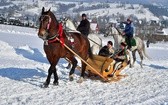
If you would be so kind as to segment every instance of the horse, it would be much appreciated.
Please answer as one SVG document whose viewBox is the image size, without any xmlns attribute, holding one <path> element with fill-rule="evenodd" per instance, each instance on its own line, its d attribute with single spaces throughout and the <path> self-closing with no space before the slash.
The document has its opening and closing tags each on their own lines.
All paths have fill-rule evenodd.
<svg viewBox="0 0 168 105">
<path fill-rule="evenodd" d="M 146 55 L 145 45 L 143 41 L 144 40 L 142 40 L 138 37 L 134 36 L 133 38 L 135 39 L 136 45 L 137 46 L 132 46 L 131 53 L 132 51 L 133 63 L 132 62 L 131 67 L 133 67 L 136 60 L 136 51 L 138 51 L 141 61 L 140 64 L 141 68 L 143 67 L 142 64 L 143 66 L 143 61 L 144 57 L 145 57 L 149 58 L 147 54 Z M 118 28 L 113 26 L 109 26 L 106 31 L 106 33 L 107 35 L 105 36 L 112 35 L 114 39 L 115 43 L 114 44 L 115 49 L 119 49 L 120 43 L 125 41 L 125 37 L 123 36 Z"/>
<path fill-rule="evenodd" d="M 74 32 L 69 33 L 69 34 L 74 40 L 73 46 L 71 43 L 67 36 L 68 36 L 62 26 L 62 23 L 59 23 L 54 14 L 50 10 L 45 11 L 45 9 L 43 6 L 42 10 L 40 18 L 39 17 L 40 24 L 38 32 L 38 37 L 44 40 L 44 50 L 47 58 L 50 64 L 50 66 L 48 70 L 48 75 L 46 80 L 43 84 L 44 87 L 48 87 L 48 86 L 50 83 L 51 76 L 52 74 L 54 75 L 54 79 L 53 83 L 54 85 L 58 85 L 59 84 L 58 80 L 57 69 L 56 71 L 56 66 L 60 58 L 67 58 L 71 61 L 72 65 L 72 67 L 69 73 L 69 80 L 72 81 L 74 72 L 77 65 L 77 61 L 75 57 L 75 54 L 71 52 L 68 48 L 70 48 L 71 49 L 79 55 L 82 59 L 86 61 L 89 58 L 87 57 L 92 58 L 92 53 L 90 47 L 90 45 L 88 39 L 84 36 L 78 33 Z M 81 61 L 81 65 L 82 71 L 79 79 L 77 82 L 82 84 L 84 77 L 86 65 L 85 63 Z M 66 44 L 69 47 L 65 47 Z"/>
<path fill-rule="evenodd" d="M 88 35 L 88 37 L 90 44 L 91 50 L 93 54 L 97 55 L 100 50 L 102 47 L 102 40 L 97 34 L 91 33 Z M 75 25 L 74 24 L 71 19 L 67 18 L 64 18 L 62 21 L 64 28 L 67 32 L 75 32 L 80 33 L 77 29 Z"/>
<path fill-rule="evenodd" d="M 89 42 L 90 44 L 91 50 L 93 54 L 98 55 L 99 52 L 102 47 L 102 39 L 96 34 L 91 33 L 91 34 L 88 35 Z M 65 18 L 67 17 L 63 18 L 61 22 L 63 23 L 63 26 L 66 31 L 66 32 L 70 33 L 68 32 L 76 32 L 81 34 L 82 33 L 77 30 L 77 26 L 74 25 L 73 21 L 69 18 Z M 70 62 L 66 68 L 69 69 L 71 66 Z"/>
</svg>

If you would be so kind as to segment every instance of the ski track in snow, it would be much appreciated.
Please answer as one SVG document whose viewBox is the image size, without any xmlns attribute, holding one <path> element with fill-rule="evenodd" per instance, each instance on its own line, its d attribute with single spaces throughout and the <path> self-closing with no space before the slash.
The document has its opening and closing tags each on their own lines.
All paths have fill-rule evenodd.
<svg viewBox="0 0 168 105">
<path fill-rule="evenodd" d="M 0 27 L 4 27 L 0 31 L 0 94 L 0 104 L 3 105 L 61 105 L 126 105 L 168 105 L 168 58 L 167 54 L 168 48 L 167 43 L 151 44 L 150 48 L 146 49 L 148 54 L 153 59 L 145 59 L 143 62 L 143 68 L 141 68 L 139 64 L 140 60 L 137 54 L 137 60 L 133 68 L 126 67 L 121 73 L 129 75 L 117 82 L 104 83 L 99 80 L 94 80 L 86 78 L 84 82 L 80 84 L 76 82 L 79 78 L 80 72 L 76 70 L 75 75 L 74 81 L 70 82 L 68 76 L 70 70 L 64 67 L 68 63 L 63 59 L 60 60 L 58 65 L 56 66 L 59 78 L 59 86 L 52 86 L 53 76 L 49 87 L 45 89 L 41 87 L 47 76 L 49 65 L 42 48 L 43 42 L 37 36 L 34 29 L 21 28 L 13 27 L 13 31 L 8 31 L 8 26 L 0 26 Z M 104 38 L 102 35 L 103 43 L 106 43 L 109 38 Z M 30 34 L 24 35 L 28 32 L 32 32 L 30 36 Z"/>
</svg>

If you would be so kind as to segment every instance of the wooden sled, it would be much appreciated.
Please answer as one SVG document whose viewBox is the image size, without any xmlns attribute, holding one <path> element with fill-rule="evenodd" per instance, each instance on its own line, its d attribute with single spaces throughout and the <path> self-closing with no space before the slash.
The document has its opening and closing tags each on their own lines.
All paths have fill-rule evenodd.
<svg viewBox="0 0 168 105">
<path fill-rule="evenodd" d="M 95 55 L 94 54 L 93 59 L 88 58 L 87 61 L 91 66 L 92 64 L 93 69 L 94 67 L 97 72 L 98 72 L 105 78 L 109 81 L 113 80 L 114 79 L 113 77 L 115 77 L 116 80 L 117 78 L 116 82 L 119 79 L 121 79 L 121 77 L 125 77 L 125 76 L 120 74 L 120 72 L 129 64 L 126 61 L 122 62 L 117 62 L 111 58 L 101 56 L 97 55 Z M 88 74 L 93 75 L 97 75 L 94 70 L 93 70 L 88 66 L 86 66 L 86 72 L 87 70 Z M 116 65 L 117 64 L 119 65 Z"/>
</svg>

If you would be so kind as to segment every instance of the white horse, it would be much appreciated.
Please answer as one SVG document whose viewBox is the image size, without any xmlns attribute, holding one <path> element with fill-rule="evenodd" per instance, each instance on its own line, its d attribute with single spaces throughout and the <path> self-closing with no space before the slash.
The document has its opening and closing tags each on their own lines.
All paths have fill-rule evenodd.
<svg viewBox="0 0 168 105">
<path fill-rule="evenodd" d="M 136 52 L 137 50 L 140 56 L 141 62 L 140 64 L 142 68 L 142 62 L 144 58 L 144 56 L 148 58 L 149 58 L 147 54 L 146 53 L 145 49 L 145 45 L 143 41 L 138 37 L 134 37 L 134 38 L 136 42 L 136 46 L 132 46 L 131 52 L 132 50 L 133 61 L 132 66 L 133 66 L 136 60 Z M 115 27 L 111 26 L 110 25 L 106 31 L 106 33 L 107 35 L 105 36 L 112 35 L 114 39 L 115 43 L 114 41 L 114 47 L 117 49 L 119 49 L 120 43 L 125 41 L 125 38 L 122 36 L 120 30 Z"/>
<path fill-rule="evenodd" d="M 96 34 L 89 34 L 88 37 L 90 44 L 90 48 L 91 46 L 92 53 L 97 55 L 100 50 L 102 46 L 102 41 L 100 37 Z M 63 24 L 65 30 L 68 32 L 75 32 L 79 33 L 81 32 L 77 31 L 75 26 L 71 20 L 67 18 L 66 18 L 61 22 L 63 22 L 64 26 Z"/>
</svg>

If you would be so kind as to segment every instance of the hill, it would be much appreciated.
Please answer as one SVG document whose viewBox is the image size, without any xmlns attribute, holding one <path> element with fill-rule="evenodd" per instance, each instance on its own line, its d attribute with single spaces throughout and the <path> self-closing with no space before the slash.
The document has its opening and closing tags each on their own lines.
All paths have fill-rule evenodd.
<svg viewBox="0 0 168 105">
<path fill-rule="evenodd" d="M 103 16 L 123 15 L 126 16 L 133 15 L 139 19 L 146 18 L 148 19 L 146 20 L 151 20 L 153 19 L 158 20 L 158 16 L 157 18 L 148 8 L 143 6 L 143 5 L 138 4 L 120 3 L 122 2 L 115 3 L 111 3 L 93 2 L 90 3 L 86 2 L 74 2 L 56 1 L 47 1 L 33 0 L 33 2 L 29 0 L 21 1 L 17 2 L 19 1 L 12 0 L 13 6 L 9 6 L 9 9 L 5 3 L 5 7 L 3 6 L 0 7 L 1 9 L 0 11 L 4 11 L 5 15 L 11 15 L 9 16 L 15 15 L 20 13 L 23 17 L 26 17 L 30 15 L 39 15 L 43 6 L 49 9 L 50 7 L 52 11 L 55 11 L 55 14 L 59 14 L 63 16 L 67 16 L 66 15 L 73 17 L 76 17 L 79 12 L 80 14 L 85 12 L 89 14 L 89 15 L 93 17 L 96 16 L 96 17 Z M 15 9 L 15 11 L 9 11 L 12 10 Z M 29 17 L 32 18 L 34 17 Z M 8 12 L 5 12 L 6 11 Z"/>
</svg>

